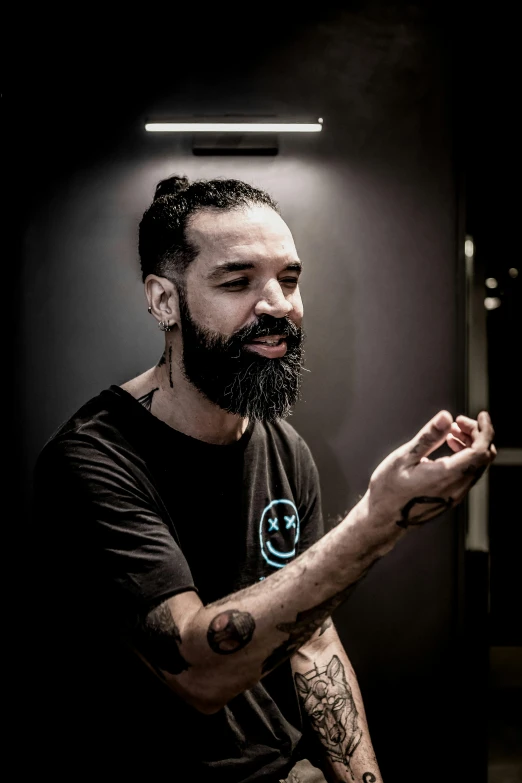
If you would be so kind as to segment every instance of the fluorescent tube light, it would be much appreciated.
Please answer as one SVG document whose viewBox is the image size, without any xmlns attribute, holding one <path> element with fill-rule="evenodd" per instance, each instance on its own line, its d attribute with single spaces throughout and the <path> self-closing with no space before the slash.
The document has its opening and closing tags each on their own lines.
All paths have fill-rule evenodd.
<svg viewBox="0 0 522 783">
<path fill-rule="evenodd" d="M 266 123 L 244 122 L 166 122 L 148 123 L 144 126 L 147 132 L 194 132 L 231 133 L 268 132 L 272 133 L 299 132 L 303 133 L 318 132 L 322 131 L 322 120 L 314 123 Z"/>
</svg>

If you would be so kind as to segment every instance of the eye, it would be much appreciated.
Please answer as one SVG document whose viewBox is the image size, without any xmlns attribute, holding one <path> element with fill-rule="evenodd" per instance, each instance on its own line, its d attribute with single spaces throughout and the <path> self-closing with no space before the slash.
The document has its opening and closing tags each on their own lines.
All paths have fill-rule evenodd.
<svg viewBox="0 0 522 783">
<path fill-rule="evenodd" d="M 235 280 L 225 283 L 220 287 L 231 288 L 238 288 L 243 287 L 249 283 L 248 279 L 242 278 L 244 279 Z"/>
<path fill-rule="evenodd" d="M 345 702 L 345 699 L 338 697 L 332 706 L 332 709 L 337 710 L 344 706 Z"/>
<path fill-rule="evenodd" d="M 287 278 L 280 281 L 283 284 L 293 287 L 297 287 L 299 281 L 298 278 Z"/>
</svg>

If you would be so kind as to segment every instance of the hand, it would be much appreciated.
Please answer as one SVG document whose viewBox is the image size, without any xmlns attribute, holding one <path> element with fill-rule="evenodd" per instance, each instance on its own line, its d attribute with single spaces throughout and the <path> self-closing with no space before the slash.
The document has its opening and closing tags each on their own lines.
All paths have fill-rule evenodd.
<svg viewBox="0 0 522 783">
<path fill-rule="evenodd" d="M 393 518 L 397 525 L 404 528 L 422 524 L 462 501 L 465 496 L 493 461 L 497 453 L 493 442 L 494 432 L 489 415 L 486 411 L 479 413 L 477 421 L 462 415 L 454 420 L 449 412 L 441 411 L 419 431 L 413 439 L 397 449 L 384 459 L 374 472 L 370 480 L 368 495 L 369 506 L 373 513 L 388 520 Z M 429 458 L 430 454 L 441 446 L 446 442 L 454 453 L 434 460 Z"/>
</svg>

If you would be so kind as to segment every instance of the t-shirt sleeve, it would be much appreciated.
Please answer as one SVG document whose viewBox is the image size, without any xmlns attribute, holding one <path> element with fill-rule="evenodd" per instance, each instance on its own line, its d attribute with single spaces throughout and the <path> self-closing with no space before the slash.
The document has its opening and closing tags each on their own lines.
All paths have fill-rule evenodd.
<svg viewBox="0 0 522 783">
<path fill-rule="evenodd" d="M 300 488 L 300 539 L 298 550 L 301 553 L 318 541 L 324 534 L 324 524 L 322 510 L 320 480 L 318 470 L 309 447 L 299 435 L 298 442 L 298 449 Z"/>
<path fill-rule="evenodd" d="M 125 632 L 149 609 L 176 593 L 196 589 L 189 566 L 176 540 L 172 523 L 158 498 L 154 498 L 154 488 L 146 469 L 130 450 L 101 442 L 91 437 L 77 434 L 48 444 L 40 456 L 35 470 L 33 509 L 34 523 L 40 528 L 38 540 L 46 542 L 48 552 L 52 550 L 52 567 L 58 570 L 54 581 L 58 591 L 72 590 L 74 584 L 80 591 L 87 592 L 91 588 L 93 603 L 99 594 L 104 611 L 111 610 L 111 621 Z M 60 578 L 73 584 L 59 584 Z"/>
</svg>

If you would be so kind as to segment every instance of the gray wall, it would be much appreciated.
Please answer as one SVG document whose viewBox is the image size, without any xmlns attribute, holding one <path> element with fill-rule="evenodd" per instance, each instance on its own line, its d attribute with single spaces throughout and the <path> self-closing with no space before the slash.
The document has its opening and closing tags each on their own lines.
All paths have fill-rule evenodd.
<svg viewBox="0 0 522 783">
<path fill-rule="evenodd" d="M 147 313 L 139 276 L 136 242 L 138 222 L 159 180 L 175 172 L 194 177 L 231 176 L 268 189 L 280 204 L 305 265 L 302 282 L 307 338 L 307 368 L 303 397 L 290 420 L 309 443 L 320 469 L 325 513 L 330 525 L 364 493 L 371 471 L 389 451 L 407 439 L 442 407 L 455 414 L 463 364 L 457 352 L 457 204 L 445 38 L 432 18 L 416 6 L 362 5 L 357 12 L 332 11 L 286 31 L 268 46 L 256 46 L 222 68 L 213 60 L 195 74 L 172 67 L 171 81 L 148 94 L 142 85 L 137 107 L 127 92 L 129 122 L 87 160 L 71 158 L 32 209 L 25 226 L 21 288 L 20 357 L 16 381 L 21 392 L 26 486 L 36 454 L 52 431 L 88 398 L 111 383 L 119 384 L 152 365 L 161 353 L 162 337 Z M 405 539 L 394 552 L 378 563 L 336 615 L 339 631 L 358 673 L 377 753 L 386 780 L 417 781 L 452 779 L 446 763 L 449 751 L 460 753 L 455 714 L 459 707 L 456 663 L 458 529 L 455 514 L 449 514 Z M 309 138 L 281 137 L 280 155 L 273 158 L 199 158 L 191 156 L 189 140 L 144 133 L 143 118 L 170 109 L 176 114 L 249 112 L 324 118 L 324 132 Z"/>
</svg>

